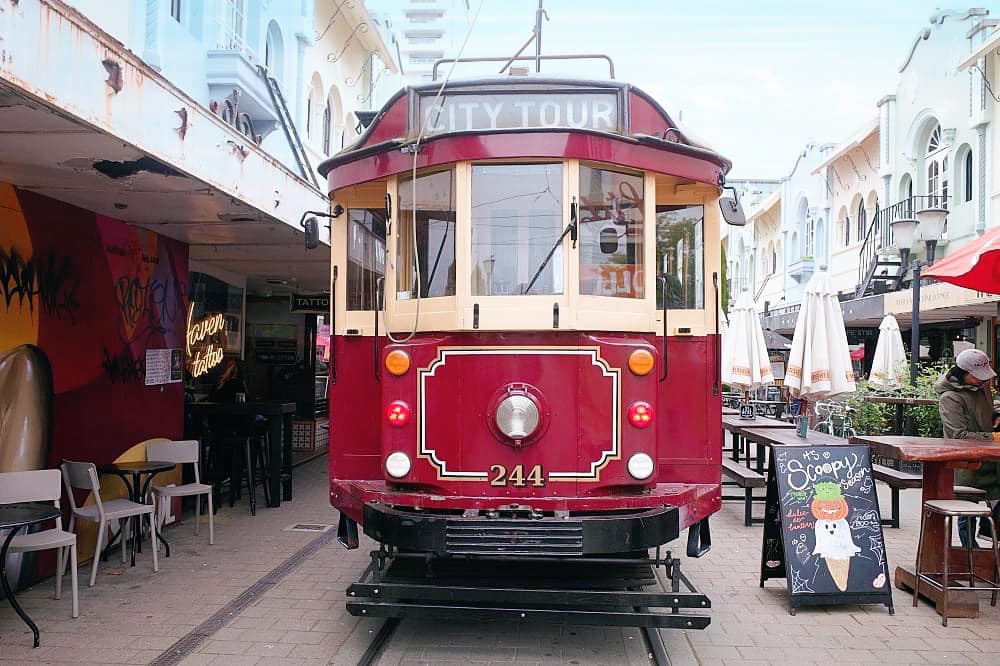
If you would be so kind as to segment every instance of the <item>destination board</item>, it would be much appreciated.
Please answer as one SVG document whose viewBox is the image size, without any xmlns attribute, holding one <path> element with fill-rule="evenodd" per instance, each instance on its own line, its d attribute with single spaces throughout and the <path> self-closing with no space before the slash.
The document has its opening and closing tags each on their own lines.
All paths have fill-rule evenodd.
<svg viewBox="0 0 1000 666">
<path fill-rule="evenodd" d="M 868 448 L 861 446 L 775 446 L 771 450 L 762 548 L 760 585 L 770 578 L 786 578 L 790 596 L 790 609 L 793 615 L 797 606 L 816 605 L 884 603 L 893 613 L 889 571 L 878 503 Z"/>
</svg>

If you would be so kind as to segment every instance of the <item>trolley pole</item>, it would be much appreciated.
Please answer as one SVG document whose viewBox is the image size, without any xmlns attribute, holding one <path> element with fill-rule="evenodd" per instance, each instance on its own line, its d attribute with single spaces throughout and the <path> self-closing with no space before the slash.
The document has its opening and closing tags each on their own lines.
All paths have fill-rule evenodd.
<svg viewBox="0 0 1000 666">
<path fill-rule="evenodd" d="M 910 380 L 911 386 L 916 386 L 920 350 L 920 288 L 922 263 L 919 261 L 915 261 L 912 268 L 913 272 L 912 281 L 912 304 L 910 356 Z"/>
</svg>

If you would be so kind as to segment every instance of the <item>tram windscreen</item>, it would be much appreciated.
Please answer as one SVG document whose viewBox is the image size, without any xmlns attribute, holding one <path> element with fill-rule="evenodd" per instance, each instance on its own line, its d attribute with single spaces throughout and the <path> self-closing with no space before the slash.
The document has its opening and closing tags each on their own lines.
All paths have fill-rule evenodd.
<svg viewBox="0 0 1000 666">
<path fill-rule="evenodd" d="M 560 246 L 546 263 L 547 256 L 562 232 L 563 204 L 562 164 L 516 164 L 512 165 L 474 165 L 472 171 L 472 240 L 473 260 L 471 279 L 473 296 L 530 294 L 547 295 L 563 293 L 563 255 Z"/>
<path fill-rule="evenodd" d="M 704 206 L 663 205 L 656 208 L 656 257 L 658 270 L 666 279 L 666 295 L 657 281 L 657 309 L 663 309 L 665 298 L 669 309 L 704 309 L 704 239 L 703 234 Z"/>
<path fill-rule="evenodd" d="M 642 176 L 623 173 L 580 165 L 579 185 L 580 197 L 579 222 L 580 293 L 586 295 L 634 298 L 644 298 L 643 244 L 644 212 L 644 185 Z"/>
<path fill-rule="evenodd" d="M 353 311 L 376 310 L 376 291 L 379 279 L 384 276 L 385 268 L 386 226 L 385 209 L 359 209 L 351 208 L 348 212 L 347 300 L 347 309 Z"/>
<path fill-rule="evenodd" d="M 455 181 L 454 170 L 448 170 L 417 176 L 415 186 L 416 199 L 414 204 L 414 181 L 410 178 L 400 178 L 398 186 L 399 220 L 397 248 L 397 299 L 417 298 L 415 253 L 420 266 L 420 298 L 455 296 Z M 414 252 L 414 211 L 415 215 L 417 252 Z"/>
</svg>

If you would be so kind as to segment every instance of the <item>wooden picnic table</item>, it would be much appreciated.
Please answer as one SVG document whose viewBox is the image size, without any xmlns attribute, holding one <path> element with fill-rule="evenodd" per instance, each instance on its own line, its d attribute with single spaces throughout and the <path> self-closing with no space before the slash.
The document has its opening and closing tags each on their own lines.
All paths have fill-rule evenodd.
<svg viewBox="0 0 1000 666">
<path fill-rule="evenodd" d="M 851 439 L 851 443 L 867 445 L 875 453 L 887 458 L 923 463 L 922 501 L 938 499 L 952 499 L 954 495 L 954 469 L 974 467 L 982 462 L 1000 460 L 1000 444 L 989 441 L 966 439 L 925 438 L 912 436 L 859 436 Z M 945 533 L 943 516 L 930 513 L 925 520 L 923 556 L 920 565 L 922 570 L 941 571 L 944 542 L 951 543 L 951 535 Z M 979 612 L 976 592 L 952 591 L 948 606 L 948 617 L 977 617 Z M 992 579 L 993 563 L 991 550 L 975 550 L 974 567 L 980 575 Z M 896 566 L 895 583 L 898 588 L 912 591 L 915 577 L 913 566 Z M 967 562 L 964 549 L 952 546 L 950 560 L 958 570 Z M 921 587 L 921 593 L 937 605 L 941 596 L 940 591 L 926 585 Z"/>
<path fill-rule="evenodd" d="M 890 405 L 894 406 L 895 411 L 894 426 L 894 435 L 903 435 L 905 408 L 917 406 L 936 406 L 939 400 L 928 398 L 896 397 L 897 396 L 868 396 L 867 400 L 873 403 Z"/>
<path fill-rule="evenodd" d="M 724 414 L 722 418 L 723 429 L 731 433 L 733 440 L 732 460 L 739 462 L 739 452 L 744 446 L 744 431 L 751 429 L 794 429 L 796 424 L 771 418 L 758 416 L 753 419 L 741 419 L 738 413 L 733 415 Z M 763 472 L 763 457 L 758 449 L 756 458 L 757 462 L 756 467 L 759 474 Z M 750 458 L 749 449 L 747 446 L 746 459 L 748 463 Z"/>
</svg>

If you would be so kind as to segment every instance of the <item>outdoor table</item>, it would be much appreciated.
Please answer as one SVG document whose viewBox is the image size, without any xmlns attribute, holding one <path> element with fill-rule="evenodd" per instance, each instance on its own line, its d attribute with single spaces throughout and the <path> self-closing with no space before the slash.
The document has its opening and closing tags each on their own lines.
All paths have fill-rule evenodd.
<svg viewBox="0 0 1000 666">
<path fill-rule="evenodd" d="M 846 445 L 848 440 L 816 431 L 809 431 L 806 438 L 799 437 L 793 424 L 778 421 L 786 427 L 749 425 L 738 429 L 740 434 L 746 441 L 751 442 L 763 448 L 765 452 L 776 446 L 827 446 Z M 764 472 L 765 456 L 758 454 L 756 462 L 756 470 L 759 474 Z"/>
<path fill-rule="evenodd" d="M 954 468 L 973 466 L 981 462 L 1000 460 L 1000 444 L 989 441 L 965 439 L 925 438 L 909 436 L 859 436 L 851 439 L 852 443 L 869 446 L 872 451 L 884 457 L 923 463 L 922 502 L 939 499 L 952 499 L 954 495 Z M 944 542 L 951 543 L 951 535 L 945 533 L 943 516 L 931 514 L 925 518 L 923 553 L 920 566 L 923 570 L 940 571 Z M 950 592 L 948 607 L 949 617 L 978 617 L 978 601 L 975 591 Z M 992 579 L 993 563 L 991 550 L 974 550 L 974 568 L 987 578 Z M 896 566 L 895 583 L 899 589 L 912 590 L 915 577 L 913 566 Z M 966 562 L 966 550 L 952 545 L 951 562 L 959 566 Z M 927 585 L 921 587 L 921 593 L 937 605 L 941 599 L 940 591 Z"/>
<path fill-rule="evenodd" d="M 10 529 L 0 548 L 0 584 L 6 596 L 14 610 L 33 632 L 35 648 L 39 647 L 39 630 L 29 616 L 17 602 L 6 575 L 6 561 L 9 547 L 16 533 L 22 528 L 26 529 L 32 525 L 41 523 L 58 518 L 61 513 L 54 506 L 37 503 L 16 503 L 0 505 L 0 529 Z"/>
<path fill-rule="evenodd" d="M 888 396 L 870 396 L 865 399 L 872 403 L 893 405 L 895 409 L 894 430 L 894 435 L 903 435 L 904 425 L 904 417 L 905 407 L 922 406 L 937 406 L 938 400 L 927 398 L 912 398 Z"/>
<path fill-rule="evenodd" d="M 731 415 L 723 413 L 722 420 L 723 428 L 732 434 L 733 440 L 733 446 L 732 457 L 734 461 L 739 462 L 739 451 L 745 437 L 744 432 L 749 429 L 778 429 L 783 430 L 787 429 L 794 430 L 796 424 L 771 418 L 759 416 L 753 419 L 741 419 L 738 414 Z M 756 465 L 758 474 L 763 472 L 763 456 L 758 452 Z M 749 448 L 747 448 L 746 458 L 749 463 Z"/>
<path fill-rule="evenodd" d="M 282 500 L 288 501 L 292 499 L 292 420 L 297 405 L 293 402 L 269 401 L 257 401 L 241 403 L 198 402 L 187 403 L 186 408 L 198 417 L 235 416 L 251 419 L 260 414 L 268 420 L 268 443 L 269 449 L 268 462 L 269 468 L 267 473 L 271 507 L 279 507 Z"/>
<path fill-rule="evenodd" d="M 740 412 L 739 409 L 727 407 L 722 407 L 722 415 L 739 415 Z"/>
<path fill-rule="evenodd" d="M 780 418 L 787 404 L 783 401 L 777 400 L 751 400 L 751 404 L 753 404 L 758 414 L 762 413 L 767 416 L 773 418 Z"/>
<path fill-rule="evenodd" d="M 136 461 L 98 465 L 97 469 L 100 474 L 108 474 L 118 476 L 127 487 L 130 501 L 144 505 L 152 479 L 158 473 L 175 469 L 176 463 L 160 461 Z M 128 519 L 132 526 L 132 542 L 130 550 L 131 566 L 135 567 L 135 556 L 136 550 L 141 551 L 142 522 L 140 516 L 133 516 Z M 110 547 L 123 535 L 120 531 L 102 552 L 102 559 L 106 560 Z M 166 556 L 170 558 L 170 549 L 169 544 L 157 530 L 157 537 L 165 548 Z M 143 474 L 147 476 L 145 483 L 141 483 Z M 123 540 L 122 548 L 126 547 Z"/>
</svg>

